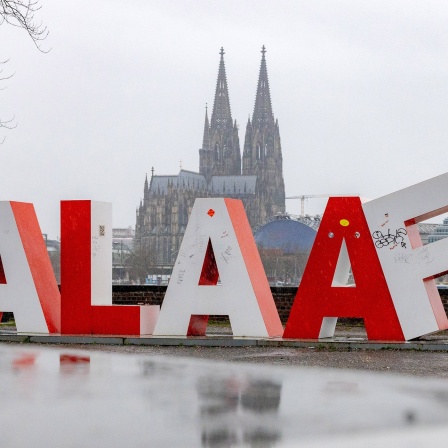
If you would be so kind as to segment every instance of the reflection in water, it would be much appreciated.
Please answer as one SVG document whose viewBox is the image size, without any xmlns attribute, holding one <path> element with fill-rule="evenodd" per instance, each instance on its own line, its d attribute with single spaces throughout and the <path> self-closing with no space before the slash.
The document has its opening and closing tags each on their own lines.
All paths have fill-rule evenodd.
<svg viewBox="0 0 448 448">
<path fill-rule="evenodd" d="M 147 389 L 148 398 L 154 406 L 168 406 L 172 402 L 182 402 L 181 408 L 185 407 L 192 416 L 197 416 L 200 429 L 202 446 L 215 448 L 219 447 L 242 446 L 269 448 L 277 445 L 281 438 L 279 410 L 281 399 L 282 383 L 249 374 L 242 374 L 229 371 L 225 374 L 217 375 L 215 370 L 202 370 L 202 366 L 191 369 L 187 364 L 176 363 L 175 365 L 154 360 L 145 359 L 139 362 L 141 376 L 157 381 L 159 391 L 175 382 L 179 388 L 170 388 L 172 395 L 168 398 L 165 394 L 160 401 L 154 402 L 155 396 L 155 390 L 151 388 Z M 197 402 L 190 386 L 190 379 L 194 379 L 197 396 Z"/>
<path fill-rule="evenodd" d="M 13 369 L 16 369 L 29 368 L 35 365 L 36 357 L 37 359 L 37 354 L 35 353 L 31 353 L 29 354 L 25 353 L 21 353 L 20 355 L 13 359 L 11 364 L 12 364 Z"/>
<path fill-rule="evenodd" d="M 81 356 L 69 354 L 60 354 L 60 372 L 65 374 L 82 373 L 88 373 L 90 368 L 90 356 Z"/>
<path fill-rule="evenodd" d="M 309 369 L 268 369 L 264 367 L 194 361 L 147 356 L 128 356 L 94 352 L 73 352 L 69 349 L 39 349 L 0 346 L 0 390 L 3 405 L 0 415 L 3 423 L 2 442 L 5 447 L 64 447 L 76 434 L 76 446 L 91 447 L 103 446 L 194 447 L 212 448 L 235 446 L 275 448 L 311 443 L 316 446 L 323 437 L 330 444 L 334 435 L 340 438 L 364 435 L 366 440 L 378 434 L 406 433 L 411 425 L 423 435 L 431 432 L 431 425 L 448 425 L 448 387 L 441 381 L 375 375 L 364 373 Z M 49 422 L 43 431 L 41 422 Z M 17 443 L 16 433 L 24 443 Z"/>
<path fill-rule="evenodd" d="M 259 413 L 267 412 L 271 411 L 274 412 L 278 409 L 280 402 L 281 385 L 265 380 L 258 380 L 250 383 L 250 384 L 241 396 L 241 402 L 243 407 Z"/>
<path fill-rule="evenodd" d="M 204 416 L 211 416 L 218 415 L 230 412 L 236 412 L 238 405 L 241 386 L 235 379 L 227 379 L 217 380 L 207 377 L 197 385 L 198 394 L 200 402 L 200 414 Z"/>
<path fill-rule="evenodd" d="M 217 429 L 212 432 L 207 433 L 206 431 L 202 431 L 202 446 L 207 447 L 220 447 L 235 446 L 237 443 L 237 434 L 235 430 L 225 429 Z"/>
<path fill-rule="evenodd" d="M 180 372 L 184 370 L 183 366 L 179 366 L 175 371 L 171 365 L 158 362 L 156 361 L 144 360 L 140 362 L 141 374 L 146 377 L 153 377 L 169 375 L 171 377 L 175 376 L 179 376 Z"/>
<path fill-rule="evenodd" d="M 252 447 L 263 448 L 267 448 L 274 447 L 276 443 L 280 440 L 280 432 L 272 432 L 264 430 L 260 428 L 256 430 L 251 432 L 244 432 L 243 437 L 244 444 Z"/>
<path fill-rule="evenodd" d="M 281 384 L 267 380 L 254 380 L 250 378 L 240 378 L 231 376 L 222 378 L 210 377 L 201 378 L 197 385 L 200 411 L 199 411 L 202 434 L 201 440 L 204 447 L 227 447 L 242 443 L 251 447 L 274 447 L 281 437 L 276 417 L 280 405 L 281 391 Z"/>
</svg>

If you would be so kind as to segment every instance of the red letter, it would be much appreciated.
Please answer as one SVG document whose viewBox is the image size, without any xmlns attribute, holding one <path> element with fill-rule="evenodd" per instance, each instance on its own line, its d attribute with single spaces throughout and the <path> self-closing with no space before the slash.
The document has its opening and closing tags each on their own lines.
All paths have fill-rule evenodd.
<svg viewBox="0 0 448 448">
<path fill-rule="evenodd" d="M 352 317 L 363 318 L 367 334 L 370 339 L 403 341 L 404 337 L 378 257 L 372 241 L 359 197 L 346 197 L 329 199 L 304 275 L 291 310 L 283 338 L 294 338 L 313 339 L 333 336 L 336 323 L 338 317 Z M 349 268 L 348 253 L 350 256 L 351 266 L 356 286 L 347 288 L 344 281 L 348 276 Z"/>
<path fill-rule="evenodd" d="M 87 201 L 61 201 L 61 210 L 61 327 L 61 334 L 150 334 L 155 325 L 159 310 L 159 306 L 112 306 L 112 283 L 111 266 L 112 242 L 111 209 L 110 204 L 85 200 Z"/>
</svg>

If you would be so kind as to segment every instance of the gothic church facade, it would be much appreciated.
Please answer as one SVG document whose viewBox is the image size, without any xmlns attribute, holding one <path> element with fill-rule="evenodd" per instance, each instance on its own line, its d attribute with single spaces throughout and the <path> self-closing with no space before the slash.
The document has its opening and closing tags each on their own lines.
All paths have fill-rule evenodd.
<svg viewBox="0 0 448 448">
<path fill-rule="evenodd" d="M 199 150 L 199 172 L 186 171 L 181 169 L 178 175 L 154 175 L 154 169 L 149 182 L 145 178 L 143 199 L 137 210 L 135 236 L 135 246 L 154 254 L 153 264 L 159 267 L 169 267 L 174 264 L 195 199 L 206 197 L 225 197 L 242 199 L 250 224 L 253 228 L 265 222 L 268 217 L 285 212 L 285 192 L 282 165 L 282 154 L 278 121 L 274 118 L 271 101 L 265 54 L 266 50 L 263 45 L 261 63 L 253 115 L 247 124 L 242 158 L 240 148 L 237 123 L 232 118 L 224 58 L 224 52 L 221 47 L 218 77 L 210 122 L 206 109 L 202 146 Z"/>
</svg>

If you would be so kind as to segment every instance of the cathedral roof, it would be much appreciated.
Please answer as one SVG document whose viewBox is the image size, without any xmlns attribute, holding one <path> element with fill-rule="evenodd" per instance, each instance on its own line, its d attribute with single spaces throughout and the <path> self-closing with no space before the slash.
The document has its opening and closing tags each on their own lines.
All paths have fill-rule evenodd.
<svg viewBox="0 0 448 448">
<path fill-rule="evenodd" d="M 153 176 L 151 180 L 151 184 L 150 185 L 149 190 L 151 193 L 155 193 L 166 194 L 168 190 L 168 184 L 176 180 L 177 180 L 177 176 Z"/>
<path fill-rule="evenodd" d="M 178 178 L 192 179 L 201 180 L 205 180 L 204 176 L 201 174 L 193 171 L 185 170 L 181 169 L 178 176 L 180 177 Z"/>
<path fill-rule="evenodd" d="M 256 181 L 257 177 L 254 175 L 239 175 L 235 176 L 213 176 L 210 183 L 209 188 L 214 194 L 221 194 L 230 195 L 253 194 L 255 193 Z"/>
<path fill-rule="evenodd" d="M 211 194 L 236 195 L 250 195 L 255 193 L 256 181 L 257 177 L 254 175 L 215 176 L 212 177 L 210 183 L 207 184 L 205 176 L 196 172 L 181 169 L 178 175 L 156 175 L 152 177 L 149 189 L 150 192 L 156 194 L 166 194 L 170 186 L 174 188 L 190 188 L 196 190 L 200 190 L 207 189 Z"/>
<path fill-rule="evenodd" d="M 170 185 L 175 188 L 188 188 L 200 190 L 206 188 L 207 184 L 205 178 L 202 174 L 181 169 L 178 175 L 156 175 L 152 177 L 149 190 L 151 193 L 166 194 Z"/>
</svg>

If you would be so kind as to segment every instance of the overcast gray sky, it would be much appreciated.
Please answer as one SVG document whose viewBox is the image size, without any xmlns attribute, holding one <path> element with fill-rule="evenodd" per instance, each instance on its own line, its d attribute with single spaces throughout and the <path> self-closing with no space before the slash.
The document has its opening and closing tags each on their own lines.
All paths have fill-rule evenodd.
<svg viewBox="0 0 448 448">
<path fill-rule="evenodd" d="M 274 115 L 279 121 L 282 143 L 286 194 L 357 194 L 374 198 L 448 171 L 448 1 L 290 1 L 130 0 L 126 2 L 111 0 L 41 0 L 40 17 L 51 32 L 43 47 L 52 49 L 48 54 L 40 54 L 22 30 L 5 25 L 0 25 L 0 59 L 10 59 L 5 71 L 16 75 L 3 84 L 8 88 L 0 92 L 0 118 L 7 119 L 15 115 L 19 127 L 12 131 L 0 131 L 7 139 L 0 147 L 0 199 L 34 202 L 42 230 L 52 237 L 59 236 L 59 201 L 63 199 L 92 199 L 113 202 L 114 226 L 135 226 L 135 210 L 142 196 L 145 175 L 153 165 L 157 174 L 177 174 L 181 159 L 185 169 L 198 170 L 198 150 L 201 145 L 205 102 L 212 106 L 221 45 L 224 49 L 232 113 L 240 126 L 240 144 L 243 148 L 246 120 L 253 110 L 262 46 L 265 45 Z M 306 213 L 321 213 L 326 201 L 310 199 L 306 204 Z M 299 201 L 286 201 L 291 213 L 299 213 Z"/>
</svg>

